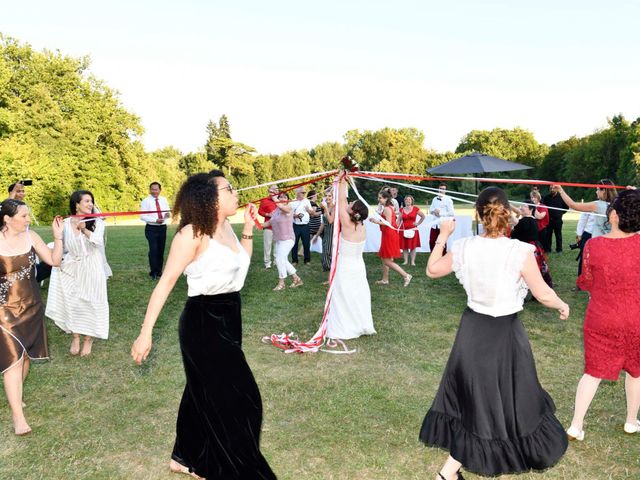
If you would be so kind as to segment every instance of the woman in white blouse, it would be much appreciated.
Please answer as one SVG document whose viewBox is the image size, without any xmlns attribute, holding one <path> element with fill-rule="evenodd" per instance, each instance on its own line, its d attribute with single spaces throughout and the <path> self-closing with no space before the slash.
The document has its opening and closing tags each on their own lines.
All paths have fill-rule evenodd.
<svg viewBox="0 0 640 480">
<path fill-rule="evenodd" d="M 242 238 L 239 242 L 227 219 L 236 213 L 238 206 L 237 193 L 221 171 L 215 170 L 207 174 L 203 173 L 190 176 L 178 192 L 174 209 L 174 218 L 180 217 L 180 224 L 171 246 L 164 272 L 151 296 L 140 334 L 132 346 L 131 355 L 138 365 L 147 358 L 152 346 L 152 329 L 167 298 L 181 274 L 187 275 L 188 298 L 179 322 L 179 338 L 186 378 L 186 384 L 176 421 L 176 438 L 170 463 L 171 471 L 191 474 L 195 477 L 234 479 L 257 478 L 267 480 L 276 478 L 259 449 L 259 440 L 262 418 L 262 404 L 259 390 L 241 348 L 241 311 L 240 292 L 246 277 L 251 257 L 255 207 L 250 204 L 245 210 Z"/>
<path fill-rule="evenodd" d="M 484 226 L 484 235 L 461 239 L 453 243 L 451 251 L 443 256 L 443 247 L 456 226 L 453 220 L 442 221 L 438 239 L 428 261 L 427 275 L 434 279 L 454 272 L 467 293 L 467 304 L 438 392 L 420 430 L 420 439 L 428 445 L 440 447 L 449 451 L 450 455 L 436 478 L 442 480 L 461 478 L 460 466 L 482 475 L 491 476 L 545 469 L 555 464 L 567 449 L 567 437 L 562 426 L 554 415 L 555 407 L 551 398 L 538 382 L 534 360 L 525 330 L 516 313 L 522 309 L 528 287 L 543 305 L 558 310 L 562 320 L 569 316 L 569 308 L 543 280 L 534 257 L 534 246 L 505 237 L 510 217 L 510 208 L 506 194 L 499 188 L 491 187 L 482 191 L 477 200 L 476 211 Z"/>
<path fill-rule="evenodd" d="M 91 352 L 94 338 L 107 339 L 109 331 L 109 309 L 107 291 L 107 280 L 112 274 L 105 255 L 105 221 L 101 218 L 81 216 L 95 213 L 95 202 L 92 192 L 85 190 L 77 190 L 70 196 L 70 212 L 73 216 L 64 220 L 63 241 L 65 252 L 60 267 L 53 267 L 51 276 L 45 315 L 53 320 L 58 327 L 72 335 L 70 350 L 71 355 L 88 356 Z M 80 343 L 80 336 L 85 336 L 81 350 Z"/>
</svg>

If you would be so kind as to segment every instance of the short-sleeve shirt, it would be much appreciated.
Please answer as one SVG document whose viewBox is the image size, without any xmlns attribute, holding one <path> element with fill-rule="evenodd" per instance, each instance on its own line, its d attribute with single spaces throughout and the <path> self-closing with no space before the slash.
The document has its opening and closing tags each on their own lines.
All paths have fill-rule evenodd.
<svg viewBox="0 0 640 480">
<path fill-rule="evenodd" d="M 451 249 L 453 253 L 453 270 L 466 292 L 468 297 L 467 306 L 476 312 L 496 317 L 513 314 L 523 309 L 523 304 L 528 288 L 521 274 L 527 255 L 536 249 L 533 245 L 504 237 L 496 238 L 490 238 L 479 236 L 461 238 L 453 243 Z"/>
</svg>

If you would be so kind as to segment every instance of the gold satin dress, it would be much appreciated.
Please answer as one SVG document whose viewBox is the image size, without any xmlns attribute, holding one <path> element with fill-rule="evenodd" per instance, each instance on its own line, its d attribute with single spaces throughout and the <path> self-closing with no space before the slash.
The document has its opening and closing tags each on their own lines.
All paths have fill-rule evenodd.
<svg viewBox="0 0 640 480">
<path fill-rule="evenodd" d="M 0 372 L 4 372 L 19 361 L 25 353 L 32 359 L 48 359 L 47 337 L 44 319 L 44 310 L 39 287 L 36 280 L 36 256 L 35 251 L 32 247 L 28 252 L 19 255 L 7 256 L 0 255 Z"/>
</svg>

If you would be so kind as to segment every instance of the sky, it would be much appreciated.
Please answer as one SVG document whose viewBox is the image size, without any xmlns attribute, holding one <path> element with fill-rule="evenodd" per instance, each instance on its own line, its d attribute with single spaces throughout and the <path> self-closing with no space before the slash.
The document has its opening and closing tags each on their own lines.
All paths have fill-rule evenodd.
<svg viewBox="0 0 640 480">
<path fill-rule="evenodd" d="M 202 0 L 114 0 L 98 2 L 90 0 L 25 0 L 4 3 L 0 12 L 0 32 L 40 49 L 58 50 L 65 55 L 91 57 L 90 71 L 119 93 L 123 106 L 141 118 L 147 151 L 173 145 L 185 153 L 203 148 L 207 122 L 228 115 L 232 137 L 264 154 L 306 148 L 328 141 L 342 142 L 346 131 L 414 127 L 425 133 L 425 147 L 441 151 L 452 151 L 470 130 L 521 127 L 533 132 L 539 142 L 551 144 L 574 135 L 584 136 L 606 126 L 608 118 L 620 113 L 630 120 L 640 117 L 640 35 L 636 24 L 640 18 L 640 1 L 540 0 L 536 2 L 512 0 L 465 0 L 453 1 L 411 0 L 236 1 Z"/>
</svg>

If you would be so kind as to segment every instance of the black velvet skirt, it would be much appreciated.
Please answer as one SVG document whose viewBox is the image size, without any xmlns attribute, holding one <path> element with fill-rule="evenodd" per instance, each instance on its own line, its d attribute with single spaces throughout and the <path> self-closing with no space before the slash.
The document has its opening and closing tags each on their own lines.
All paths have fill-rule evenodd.
<svg viewBox="0 0 640 480">
<path fill-rule="evenodd" d="M 555 415 L 555 406 L 552 399 L 539 383 L 532 353 L 526 332 L 516 314 L 494 317 L 477 313 L 467 308 L 463 314 L 458 332 L 446 368 L 434 401 L 423 422 L 419 437 L 425 444 L 445 449 L 469 471 L 488 476 L 547 469 L 557 463 L 567 449 L 567 435 Z"/>
<path fill-rule="evenodd" d="M 274 474 L 259 449 L 259 441 L 262 418 L 262 405 L 259 390 L 241 348 L 241 304 L 239 292 L 220 295 L 189 297 L 180 318 L 179 329 L 179 338 L 186 376 L 186 384 L 179 409 L 176 428 L 176 438 L 172 458 L 198 475 L 209 479 L 276 479 Z"/>
</svg>

